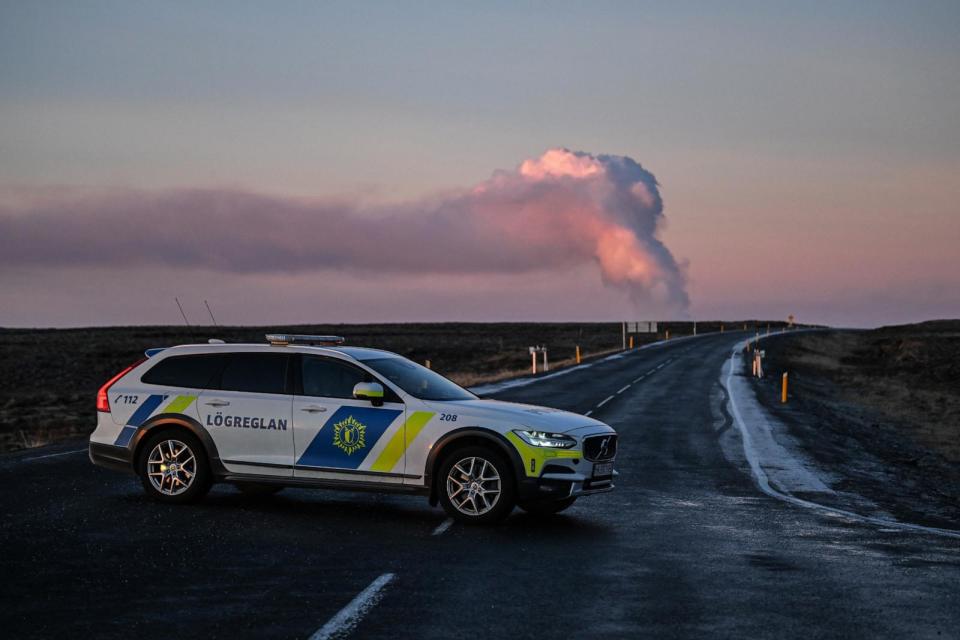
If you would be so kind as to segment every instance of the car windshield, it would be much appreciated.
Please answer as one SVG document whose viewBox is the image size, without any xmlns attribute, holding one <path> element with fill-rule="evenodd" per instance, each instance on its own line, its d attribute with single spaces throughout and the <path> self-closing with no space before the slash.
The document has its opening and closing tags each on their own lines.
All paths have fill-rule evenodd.
<svg viewBox="0 0 960 640">
<path fill-rule="evenodd" d="M 424 400 L 447 401 L 476 399 L 476 396 L 449 380 L 429 369 L 404 358 L 388 357 L 363 360 L 365 364 L 412 396 Z"/>
</svg>

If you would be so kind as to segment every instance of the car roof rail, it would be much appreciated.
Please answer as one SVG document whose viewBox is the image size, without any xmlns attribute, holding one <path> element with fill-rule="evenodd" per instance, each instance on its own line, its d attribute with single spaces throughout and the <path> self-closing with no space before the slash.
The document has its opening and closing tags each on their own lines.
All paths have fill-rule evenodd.
<svg viewBox="0 0 960 640">
<path fill-rule="evenodd" d="M 335 346 L 344 344 L 345 338 L 340 336 L 326 335 L 277 334 L 266 334 L 265 338 L 272 346 L 284 346 L 292 344 L 300 344 L 318 346 Z"/>
</svg>

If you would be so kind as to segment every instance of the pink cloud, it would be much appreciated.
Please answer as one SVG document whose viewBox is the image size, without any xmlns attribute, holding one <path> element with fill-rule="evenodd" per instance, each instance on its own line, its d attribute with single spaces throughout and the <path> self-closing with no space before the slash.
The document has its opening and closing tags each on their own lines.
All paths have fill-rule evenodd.
<svg viewBox="0 0 960 640">
<path fill-rule="evenodd" d="M 516 170 L 495 172 L 492 177 L 476 186 L 413 202 L 373 207 L 342 201 L 307 201 L 265 196 L 238 191 L 196 189 L 157 192 L 113 191 L 89 196 L 54 192 L 30 199 L 17 198 L 0 205 L 0 265 L 43 268 L 100 267 L 150 267 L 198 268 L 235 274 L 305 273 L 331 269 L 358 273 L 407 274 L 517 274 L 594 264 L 604 285 L 624 290 L 635 302 L 655 302 L 662 310 L 683 311 L 688 304 L 683 271 L 656 233 L 663 217 L 663 205 L 654 176 L 629 157 L 598 155 L 553 148 L 537 158 L 526 160 Z"/>
</svg>

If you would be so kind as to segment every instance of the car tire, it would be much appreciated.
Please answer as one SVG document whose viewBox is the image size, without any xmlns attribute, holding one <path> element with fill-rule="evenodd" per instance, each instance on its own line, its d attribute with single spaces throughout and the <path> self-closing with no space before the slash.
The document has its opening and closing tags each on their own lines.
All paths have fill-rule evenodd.
<svg viewBox="0 0 960 640">
<path fill-rule="evenodd" d="M 491 447 L 481 446 L 469 446 L 456 449 L 446 456 L 439 469 L 437 491 L 441 505 L 446 513 L 456 521 L 468 524 L 492 524 L 503 520 L 515 507 L 515 484 L 512 467 L 501 454 Z"/>
<path fill-rule="evenodd" d="M 137 464 L 137 472 L 147 494 L 159 502 L 182 504 L 194 502 L 200 499 L 209 491 L 211 484 L 211 474 L 206 454 L 202 443 L 194 436 L 188 432 L 180 430 L 167 430 L 148 437 L 142 448 Z"/>
<path fill-rule="evenodd" d="M 521 502 L 517 505 L 527 513 L 537 516 L 548 516 L 557 514 L 567 509 L 576 502 L 577 497 L 573 496 L 558 500 L 552 500 L 546 501 L 542 500 L 525 502 Z"/>
<path fill-rule="evenodd" d="M 244 495 L 253 498 L 263 498 L 271 496 L 281 491 L 284 487 L 281 485 L 262 483 L 237 483 L 236 486 Z"/>
</svg>

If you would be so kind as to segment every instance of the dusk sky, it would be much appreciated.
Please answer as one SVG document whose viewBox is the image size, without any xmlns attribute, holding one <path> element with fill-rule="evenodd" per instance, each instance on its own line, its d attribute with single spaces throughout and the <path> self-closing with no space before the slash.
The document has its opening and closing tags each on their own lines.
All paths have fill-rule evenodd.
<svg viewBox="0 0 960 640">
<path fill-rule="evenodd" d="M 178 295 L 193 322 L 205 322 L 204 298 L 223 324 L 492 320 L 785 319 L 849 326 L 872 326 L 960 315 L 960 2 L 946 2 L 478 4 L 474 10 L 461 3 L 352 3 L 2 2 L 0 6 L 0 326 L 63 326 L 179 323 Z"/>
</svg>

